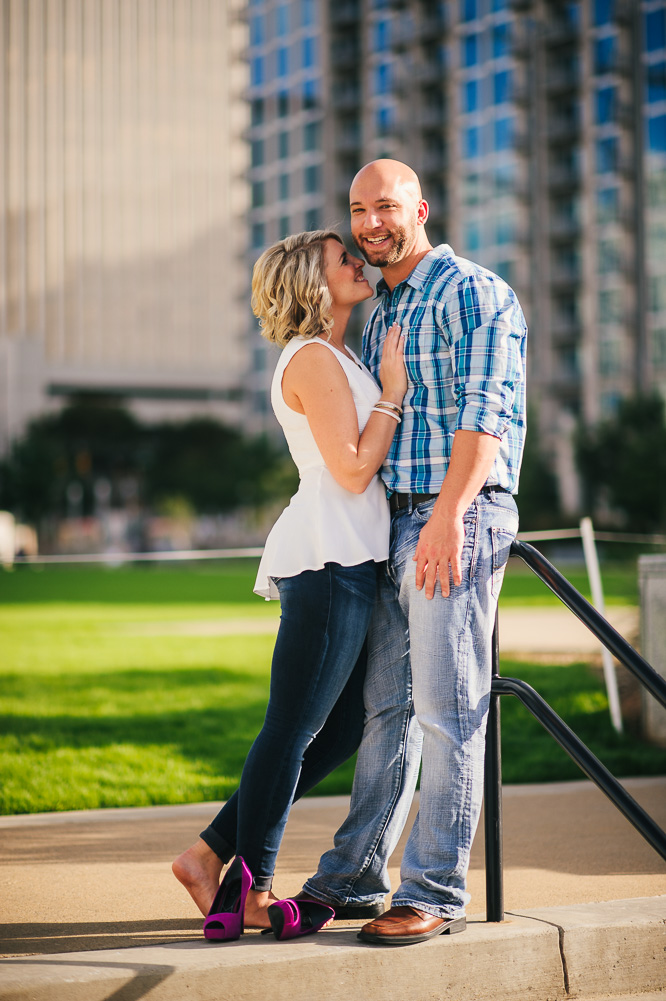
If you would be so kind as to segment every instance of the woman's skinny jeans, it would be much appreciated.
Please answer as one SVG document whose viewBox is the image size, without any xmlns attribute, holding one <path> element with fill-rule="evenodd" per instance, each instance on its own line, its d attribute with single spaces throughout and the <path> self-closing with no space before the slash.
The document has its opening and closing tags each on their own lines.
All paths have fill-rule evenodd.
<svg viewBox="0 0 666 1001">
<path fill-rule="evenodd" d="M 323 569 L 276 579 L 281 605 L 281 620 L 273 655 L 269 699 L 265 721 L 250 750 L 243 769 L 239 788 L 200 837 L 225 863 L 234 853 L 242 856 L 253 875 L 253 888 L 258 891 L 270 890 L 278 852 L 292 803 L 353 754 L 360 742 L 364 725 L 363 688 L 365 673 L 365 640 L 375 599 L 377 574 L 374 561 L 350 567 L 328 562 Z"/>
</svg>

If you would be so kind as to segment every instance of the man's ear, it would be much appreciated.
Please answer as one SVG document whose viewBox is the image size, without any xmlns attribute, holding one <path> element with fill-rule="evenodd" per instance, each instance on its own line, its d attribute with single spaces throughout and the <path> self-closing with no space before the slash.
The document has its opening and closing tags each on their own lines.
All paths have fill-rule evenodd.
<svg viewBox="0 0 666 1001">
<path fill-rule="evenodd" d="M 418 224 L 423 225 L 425 224 L 428 218 L 429 214 L 429 208 L 428 204 L 425 200 L 421 199 L 418 206 L 417 215 L 417 220 Z"/>
</svg>

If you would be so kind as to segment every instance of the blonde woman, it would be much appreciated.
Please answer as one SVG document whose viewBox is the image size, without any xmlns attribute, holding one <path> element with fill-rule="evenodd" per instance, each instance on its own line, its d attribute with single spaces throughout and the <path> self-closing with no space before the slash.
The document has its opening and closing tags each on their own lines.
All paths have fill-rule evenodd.
<svg viewBox="0 0 666 1001">
<path fill-rule="evenodd" d="M 376 568 L 388 557 L 389 519 L 385 490 L 377 475 L 400 419 L 407 386 L 400 329 L 393 325 L 387 337 L 380 370 L 381 388 L 344 341 L 352 308 L 372 295 L 361 260 L 348 253 L 335 231 L 316 231 L 290 236 L 267 250 L 254 265 L 252 305 L 265 337 L 283 348 L 272 382 L 272 404 L 300 474 L 299 489 L 269 534 L 255 585 L 258 595 L 281 600 L 281 621 L 273 655 L 269 702 L 264 724 L 248 755 L 238 789 L 194 845 L 174 862 L 174 871 L 205 916 L 206 937 L 228 940 L 239 937 L 245 927 L 272 928 L 280 938 L 315 931 L 334 917 L 331 908 L 301 900 L 277 903 L 271 889 L 276 858 L 292 802 L 350 756 L 360 742 L 363 725 L 364 642 L 375 598 Z M 237 856 L 219 887 L 220 871 L 233 855 Z M 372 917 L 366 906 L 358 917 Z"/>
</svg>

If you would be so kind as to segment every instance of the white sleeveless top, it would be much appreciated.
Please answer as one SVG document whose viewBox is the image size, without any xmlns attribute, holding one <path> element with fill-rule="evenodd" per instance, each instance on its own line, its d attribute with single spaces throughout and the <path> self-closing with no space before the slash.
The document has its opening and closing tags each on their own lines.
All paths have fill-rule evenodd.
<svg viewBox="0 0 666 1001">
<path fill-rule="evenodd" d="M 277 419 L 281 425 L 300 477 L 299 489 L 268 535 L 253 591 L 267 599 L 280 597 L 271 577 L 289 577 L 306 570 L 319 570 L 329 561 L 350 567 L 370 560 L 378 562 L 388 558 L 390 520 L 385 488 L 377 474 L 362 494 L 355 494 L 341 486 L 330 473 L 317 446 L 306 416 L 287 407 L 282 392 L 282 379 L 286 367 L 297 351 L 312 343 L 324 344 L 332 351 L 347 377 L 357 411 L 359 432 L 363 430 L 381 391 L 371 374 L 359 361 L 346 357 L 321 338 L 307 339 L 295 336 L 282 351 L 272 380 L 271 401 Z"/>
</svg>

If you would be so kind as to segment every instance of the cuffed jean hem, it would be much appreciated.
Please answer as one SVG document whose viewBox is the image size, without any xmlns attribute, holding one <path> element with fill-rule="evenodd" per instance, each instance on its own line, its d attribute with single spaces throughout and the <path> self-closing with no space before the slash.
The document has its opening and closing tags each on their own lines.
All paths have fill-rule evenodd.
<svg viewBox="0 0 666 1001">
<path fill-rule="evenodd" d="M 273 877 L 261 877 L 253 878 L 252 886 L 252 890 L 258 892 L 268 892 L 272 889 Z"/>
<path fill-rule="evenodd" d="M 456 919 L 465 915 L 465 911 L 464 907 L 458 908 L 451 908 L 439 907 L 431 902 L 427 902 L 419 900 L 399 897 L 393 897 L 391 903 L 391 907 L 404 906 L 410 906 L 433 916 L 447 920 Z"/>
<path fill-rule="evenodd" d="M 213 827 L 209 826 L 198 835 L 218 857 L 224 864 L 228 863 L 235 854 L 235 850 Z"/>
<path fill-rule="evenodd" d="M 309 881 L 306 881 L 302 889 L 305 894 L 322 903 L 341 907 L 350 905 L 359 906 L 371 905 L 379 902 L 383 903 L 385 899 L 385 893 L 370 897 L 352 897 L 340 898 L 331 893 L 324 895 L 320 890 L 313 888 Z"/>
</svg>

